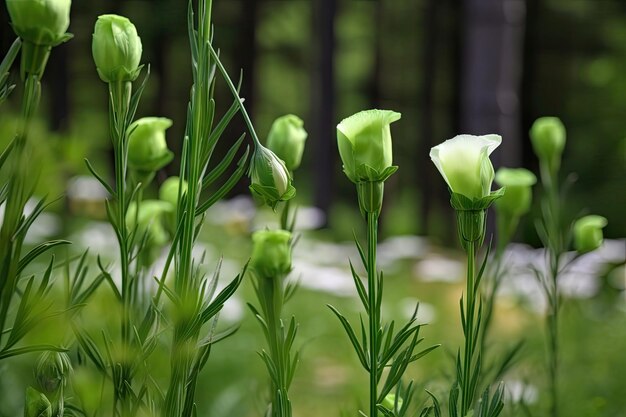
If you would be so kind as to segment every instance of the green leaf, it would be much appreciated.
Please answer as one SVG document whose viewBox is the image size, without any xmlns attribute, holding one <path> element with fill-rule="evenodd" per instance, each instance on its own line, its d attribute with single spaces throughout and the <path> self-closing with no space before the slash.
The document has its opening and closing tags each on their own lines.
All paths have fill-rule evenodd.
<svg viewBox="0 0 626 417">
<path fill-rule="evenodd" d="M 20 260 L 18 265 L 17 272 L 18 275 L 23 271 L 26 266 L 40 255 L 57 246 L 71 244 L 71 242 L 64 240 L 55 240 L 40 244 L 34 248 Z"/>
<path fill-rule="evenodd" d="M 87 158 L 84 159 L 84 160 L 87 167 L 90 172 L 98 181 L 105 189 L 109 194 L 113 196 L 116 195 L 112 187 L 106 182 L 102 176 L 100 176 Z"/>
<path fill-rule="evenodd" d="M 351 261 L 349 263 L 353 279 L 357 292 L 362 303 L 366 311 L 369 312 L 369 303 L 366 289 L 361 279 L 355 270 L 353 265 Z"/>
<path fill-rule="evenodd" d="M 368 372 L 370 368 L 368 364 L 368 360 L 366 356 L 363 348 L 360 344 L 355 334 L 355 333 L 347 319 L 334 307 L 331 305 L 327 305 L 340 321 L 346 332 L 351 342 L 354 347 L 361 364 Z"/>
<path fill-rule="evenodd" d="M 201 322 L 205 323 L 221 310 L 223 308 L 223 304 L 232 296 L 237 289 L 241 283 L 245 274 L 247 267 L 247 263 L 243 270 L 236 278 L 232 280 L 230 284 L 224 288 L 206 308 L 202 311 L 201 316 Z"/>
<path fill-rule="evenodd" d="M 245 133 L 239 137 L 239 138 L 217 165 L 203 178 L 202 185 L 202 189 L 204 190 L 208 187 L 223 174 L 230 165 L 231 164 L 245 137 Z"/>
<path fill-rule="evenodd" d="M 0 360 L 5 359 L 11 357 L 34 352 L 48 351 L 63 352 L 67 352 L 68 350 L 64 348 L 58 347 L 53 345 L 49 345 L 35 345 L 18 348 L 10 349 L 6 349 L 0 350 Z"/>
<path fill-rule="evenodd" d="M 246 148 L 244 155 L 239 160 L 237 169 L 233 173 L 229 179 L 214 193 L 206 201 L 196 208 L 196 216 L 200 215 L 206 211 L 210 207 L 229 193 L 232 189 L 242 177 L 246 171 L 247 165 L 247 160 L 249 152 L 249 148 Z"/>
</svg>

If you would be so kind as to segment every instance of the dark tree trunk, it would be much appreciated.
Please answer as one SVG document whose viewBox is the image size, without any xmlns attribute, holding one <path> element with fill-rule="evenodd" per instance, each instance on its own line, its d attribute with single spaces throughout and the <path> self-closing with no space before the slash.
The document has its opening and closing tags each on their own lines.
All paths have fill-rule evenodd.
<svg viewBox="0 0 626 417">
<path fill-rule="evenodd" d="M 68 58 L 70 51 L 71 45 L 67 44 L 63 44 L 54 48 L 53 53 L 51 53 L 44 80 L 47 92 L 43 93 L 48 96 L 49 110 L 50 126 L 53 131 L 64 131 L 69 127 L 70 114 L 69 79 L 69 73 Z"/>
<path fill-rule="evenodd" d="M 314 171 L 314 197 L 315 205 L 328 215 L 334 190 L 335 154 L 335 92 L 334 69 L 335 34 L 334 27 L 337 5 L 337 0 L 318 0 L 313 3 L 313 25 L 314 41 L 316 42 L 312 72 L 311 96 L 312 102 L 311 110 L 313 123 L 311 127 L 311 135 L 315 158 Z"/>
<path fill-rule="evenodd" d="M 521 163 L 520 130 L 521 107 L 520 102 L 521 66 L 523 58 L 523 43 L 526 0 L 464 0 L 463 43 L 461 71 L 461 109 L 460 122 L 463 133 L 478 134 L 497 133 L 503 136 L 503 143 L 493 159 L 497 166 L 517 166 Z"/>
<path fill-rule="evenodd" d="M 417 178 L 423 179 L 420 183 L 422 195 L 421 202 L 421 218 L 425 226 L 423 232 L 429 233 L 428 226 L 430 218 L 430 211 L 433 205 L 433 197 L 441 195 L 438 191 L 441 187 L 434 187 L 433 174 L 434 170 L 428 156 L 431 148 L 435 143 L 434 138 L 434 112 L 435 81 L 436 75 L 439 39 L 439 27 L 438 23 L 440 8 L 440 0 L 428 0 L 426 6 L 423 17 L 423 41 L 422 70 L 423 78 L 422 82 L 421 111 L 423 116 L 421 124 L 421 141 L 418 148 L 418 153 L 421 160 L 417 165 Z"/>
</svg>

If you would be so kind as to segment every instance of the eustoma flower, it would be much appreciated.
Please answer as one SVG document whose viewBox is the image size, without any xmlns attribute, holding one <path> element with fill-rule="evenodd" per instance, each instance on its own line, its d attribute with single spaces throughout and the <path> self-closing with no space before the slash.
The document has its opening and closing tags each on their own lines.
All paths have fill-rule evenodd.
<svg viewBox="0 0 626 417">
<path fill-rule="evenodd" d="M 574 242 L 576 250 L 580 253 L 586 253 L 597 249 L 603 244 L 603 234 L 602 230 L 608 223 L 606 218 L 598 215 L 588 215 L 577 220 L 574 225 Z"/>
<path fill-rule="evenodd" d="M 370 212 L 380 212 L 382 205 L 384 181 L 397 170 L 397 166 L 392 166 L 392 145 L 390 124 L 400 119 L 402 114 L 393 111 L 385 110 L 366 110 L 355 114 L 341 121 L 337 126 L 337 141 L 344 172 L 349 179 L 357 185 L 360 209 L 363 214 Z"/>
<path fill-rule="evenodd" d="M 356 183 L 364 181 L 385 181 L 397 168 L 392 165 L 392 146 L 390 128 L 390 124 L 400 119 L 402 114 L 393 111 L 383 110 L 366 110 L 355 114 L 341 121 L 337 127 L 337 139 L 339 152 L 343 163 L 343 168 L 346 175 L 352 182 Z"/>
<path fill-rule="evenodd" d="M 22 62 L 22 78 L 27 74 L 32 74 L 41 79 L 51 48 L 70 39 L 72 35 L 66 32 L 70 23 L 71 0 L 7 0 L 6 4 L 14 31 L 23 41 Z"/>
<path fill-rule="evenodd" d="M 172 120 L 167 118 L 155 117 L 144 117 L 133 122 L 128 129 L 128 162 L 129 168 L 139 171 L 146 172 L 153 172 L 162 168 L 172 160 L 174 155 L 167 147 L 166 141 L 165 132 L 172 124 Z"/>
<path fill-rule="evenodd" d="M 503 189 L 492 192 L 491 187 L 495 176 L 493 167 L 489 157 L 494 150 L 500 145 L 502 138 L 498 135 L 486 135 L 482 136 L 464 135 L 459 135 L 431 149 L 430 157 L 448 185 L 451 195 L 451 204 L 456 211 L 461 242 L 465 248 L 467 242 L 479 242 L 479 246 L 484 238 L 485 211 L 497 198 L 501 197 L 504 191 Z"/>
<path fill-rule="evenodd" d="M 54 46 L 62 42 L 66 39 L 66 32 L 70 23 L 70 16 L 71 0 L 7 0 L 6 2 L 12 25 L 17 35 L 25 41 L 30 42 L 36 45 L 43 45 Z"/>
<path fill-rule="evenodd" d="M 285 164 L 288 170 L 292 172 L 300 166 L 306 140 L 308 135 L 306 131 L 303 127 L 304 123 L 298 116 L 289 114 L 278 118 L 272 124 L 267 140 L 267 147 L 273 151 Z"/>
<path fill-rule="evenodd" d="M 142 52 L 142 43 L 135 27 L 130 20 L 122 16 L 109 14 L 99 16 L 94 29 L 92 48 L 92 52 L 99 76 L 105 82 L 109 83 L 121 81 L 134 81 L 138 76 L 141 69 L 140 64 Z"/>
</svg>

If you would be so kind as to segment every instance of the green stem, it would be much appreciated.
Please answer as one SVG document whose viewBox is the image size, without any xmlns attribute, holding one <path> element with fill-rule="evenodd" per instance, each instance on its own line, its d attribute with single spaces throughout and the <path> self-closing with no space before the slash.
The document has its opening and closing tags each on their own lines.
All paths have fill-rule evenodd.
<svg viewBox="0 0 626 417">
<path fill-rule="evenodd" d="M 186 179 L 188 184 L 185 203 L 181 237 L 177 251 L 177 267 L 174 287 L 179 300 L 176 306 L 177 312 L 177 319 L 174 324 L 174 337 L 170 361 L 171 375 L 163 409 L 163 417 L 186 417 L 192 414 L 195 382 L 192 370 L 196 359 L 196 351 L 190 351 L 189 346 L 195 345 L 199 336 L 200 327 L 197 320 L 201 303 L 198 299 L 200 293 L 199 286 L 193 276 L 193 245 L 195 241 L 196 223 L 195 213 L 201 190 L 200 185 L 202 173 L 202 147 L 203 135 L 209 132 L 212 121 L 208 116 L 209 112 L 207 107 L 211 100 L 211 87 L 212 79 L 209 74 L 210 57 L 204 53 L 204 45 L 209 43 L 211 32 L 210 24 L 212 5 L 211 0 L 198 0 L 198 36 L 193 41 L 199 54 L 195 63 L 193 92 L 191 100 L 191 117 L 187 143 L 181 166 L 181 178 Z"/>
<path fill-rule="evenodd" d="M 259 140 L 249 115 L 245 108 L 242 98 L 241 98 L 237 89 L 234 85 L 227 72 L 219 59 L 218 55 L 210 43 L 208 45 L 210 53 L 214 60 L 217 66 L 232 94 L 239 104 L 239 106 L 245 122 L 252 137 L 255 146 L 262 146 Z"/>
<path fill-rule="evenodd" d="M 558 187 L 558 170 L 552 169 L 543 162 L 540 166 L 542 183 L 546 192 L 544 200 L 548 210 L 546 219 L 548 234 L 547 250 L 549 251 L 549 288 L 548 292 L 549 308 L 546 320 L 548 339 L 548 363 L 550 406 L 550 417 L 558 417 L 558 375 L 559 355 L 558 328 L 560 303 L 559 299 L 558 278 L 560 266 L 560 258 L 564 250 L 563 236 L 561 229 L 561 211 Z"/>
<path fill-rule="evenodd" d="M 281 318 L 284 299 L 283 277 L 260 278 L 261 292 L 264 300 L 259 300 L 263 305 L 263 309 L 266 316 L 265 318 L 268 328 L 268 344 L 271 358 L 276 367 L 277 381 L 272 381 L 272 415 L 275 417 L 291 417 L 291 409 L 288 394 L 288 383 L 287 379 L 288 373 L 289 359 L 288 352 L 285 352 L 283 327 Z"/>
<path fill-rule="evenodd" d="M 120 253 L 120 258 L 122 289 L 121 291 L 122 301 L 121 335 L 123 351 L 130 349 L 130 345 L 132 326 L 131 322 L 132 296 L 132 278 L 130 274 L 130 255 L 128 233 L 126 221 L 128 202 L 128 195 L 126 178 L 127 174 L 127 161 L 128 145 L 127 141 L 128 115 L 132 90 L 132 84 L 128 81 L 120 81 L 109 84 L 110 98 L 112 100 L 111 107 L 113 111 L 111 124 L 114 128 L 112 136 L 115 160 L 115 172 L 117 213 L 117 235 Z M 131 383 L 130 364 L 125 362 L 121 366 L 121 381 L 116 387 L 116 396 L 122 404 L 122 416 L 129 416 L 131 407 L 128 395 L 128 387 Z"/>
<path fill-rule="evenodd" d="M 368 262 L 367 269 L 368 276 L 369 332 L 369 351 L 370 355 L 369 359 L 370 367 L 370 417 L 377 417 L 377 386 L 379 378 L 378 371 L 378 333 L 380 325 L 380 315 L 378 301 L 379 296 L 377 285 L 376 254 L 377 244 L 378 212 L 373 212 L 367 213 L 367 258 Z"/>
<path fill-rule="evenodd" d="M 474 341 L 476 328 L 474 323 L 475 315 L 476 299 L 475 283 L 475 242 L 470 242 L 467 246 L 467 268 L 465 318 L 466 322 L 464 331 L 465 335 L 465 344 L 463 360 L 463 374 L 461 402 L 461 415 L 465 416 L 472 407 L 475 390 L 471 383 L 472 376 L 474 365 L 474 354 L 475 346 Z"/>
<path fill-rule="evenodd" d="M 0 274 L 0 341 L 2 336 L 7 317 L 9 307 L 17 286 L 18 280 L 17 268 L 20 256 L 24 233 L 20 236 L 14 236 L 19 227 L 26 203 L 30 194 L 26 183 L 28 176 L 27 170 L 30 162 L 26 154 L 27 140 L 32 119 L 40 103 L 41 85 L 37 76 L 29 75 L 25 80 L 20 126 L 14 142 L 11 158 L 7 191 L 6 205 L 2 225 L 0 229 L 0 262 L 2 262 Z"/>
</svg>

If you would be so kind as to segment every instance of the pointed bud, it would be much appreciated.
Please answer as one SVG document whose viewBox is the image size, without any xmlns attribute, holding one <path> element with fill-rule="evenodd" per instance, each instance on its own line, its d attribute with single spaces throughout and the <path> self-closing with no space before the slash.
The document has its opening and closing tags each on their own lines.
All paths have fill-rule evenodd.
<svg viewBox="0 0 626 417">
<path fill-rule="evenodd" d="M 135 27 L 130 20 L 122 16 L 109 14 L 99 16 L 95 25 L 92 44 L 92 53 L 99 76 L 105 82 L 109 83 L 121 81 L 134 81 L 139 74 L 142 51 L 142 43 Z"/>
<path fill-rule="evenodd" d="M 251 183 L 250 188 L 253 194 L 264 201 L 269 206 L 274 208 L 279 201 L 287 201 L 295 196 L 295 189 L 292 185 L 292 180 L 291 175 L 288 170 L 283 161 L 276 156 L 272 151 L 261 146 L 256 149 L 251 161 L 250 170 Z"/>
<path fill-rule="evenodd" d="M 300 166 L 306 139 L 308 135 L 304 129 L 302 119 L 294 115 L 287 115 L 277 118 L 273 123 L 268 136 L 267 143 L 267 147 L 273 151 L 280 159 L 284 161 L 287 168 L 292 172 Z"/>
</svg>

